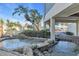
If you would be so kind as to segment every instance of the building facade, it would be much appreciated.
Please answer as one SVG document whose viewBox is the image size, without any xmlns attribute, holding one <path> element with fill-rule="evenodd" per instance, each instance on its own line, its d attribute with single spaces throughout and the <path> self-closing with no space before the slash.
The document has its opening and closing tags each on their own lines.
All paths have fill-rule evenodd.
<svg viewBox="0 0 79 59">
<path fill-rule="evenodd" d="M 75 23 L 76 25 L 75 27 L 74 26 L 72 26 L 73 28 L 77 28 L 72 31 L 75 31 L 76 32 L 76 35 L 79 35 L 79 7 L 78 8 L 79 4 L 76 3 L 54 3 L 54 4 L 52 3 L 52 4 L 49 3 L 49 4 L 45 4 L 45 9 L 46 9 L 46 12 L 45 12 L 44 24 L 48 23 L 49 22 L 49 25 L 50 25 L 50 33 L 51 33 L 51 36 L 50 37 L 51 40 L 55 40 L 55 24 L 56 22 L 61 22 L 61 23 Z M 50 8 L 49 7 L 50 7 Z M 69 26 L 69 25 L 68 26 Z M 71 26 L 70 26 L 71 27 Z M 71 30 L 72 30 L 72 29 Z"/>
</svg>

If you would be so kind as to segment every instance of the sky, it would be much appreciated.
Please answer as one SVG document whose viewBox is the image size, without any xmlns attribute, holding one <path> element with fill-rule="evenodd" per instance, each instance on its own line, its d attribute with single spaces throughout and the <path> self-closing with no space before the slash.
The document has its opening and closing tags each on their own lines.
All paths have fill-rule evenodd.
<svg viewBox="0 0 79 59">
<path fill-rule="evenodd" d="M 44 12 L 44 5 L 41 3 L 0 3 L 0 18 L 2 18 L 4 20 L 10 19 L 8 20 L 16 22 L 17 21 L 18 21 L 23 24 L 23 23 L 27 22 L 25 23 L 30 23 L 24 20 L 26 19 L 22 16 L 17 16 L 19 15 L 12 16 L 12 12 L 13 14 L 15 7 L 16 9 L 19 5 L 23 5 L 21 6 L 27 7 L 31 9 L 37 9 L 39 13 L 40 12 L 43 16 Z"/>
</svg>

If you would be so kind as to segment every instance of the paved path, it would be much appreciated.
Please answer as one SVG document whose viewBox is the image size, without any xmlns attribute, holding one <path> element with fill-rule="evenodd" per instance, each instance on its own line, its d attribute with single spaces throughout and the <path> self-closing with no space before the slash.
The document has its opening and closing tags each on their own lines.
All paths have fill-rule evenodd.
<svg viewBox="0 0 79 59">
<path fill-rule="evenodd" d="M 0 47 L 0 56 L 22 56 L 24 55 L 17 53 L 19 52 L 12 51 L 5 49 L 1 49 Z"/>
<path fill-rule="evenodd" d="M 16 56 L 16 55 L 11 53 L 0 50 L 0 56 Z"/>
</svg>

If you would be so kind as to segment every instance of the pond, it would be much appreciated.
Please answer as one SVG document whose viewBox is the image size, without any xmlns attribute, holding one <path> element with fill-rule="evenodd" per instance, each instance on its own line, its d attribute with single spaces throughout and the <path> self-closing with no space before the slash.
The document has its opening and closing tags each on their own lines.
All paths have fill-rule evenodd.
<svg viewBox="0 0 79 59">
<path fill-rule="evenodd" d="M 53 53 L 51 54 L 58 56 L 74 56 L 78 54 L 79 52 L 78 50 L 76 53 L 75 49 L 79 46 L 74 43 L 65 41 L 59 41 L 59 43 L 53 47 Z"/>
<path fill-rule="evenodd" d="M 1 44 L 2 46 L 0 47 L 13 50 L 17 48 L 20 48 L 26 45 L 30 45 L 30 42 L 26 41 L 28 42 L 24 42 L 23 40 L 16 39 L 13 39 L 9 40 L 5 40 L 1 42 Z"/>
<path fill-rule="evenodd" d="M 38 44 L 42 42 L 43 41 L 36 40 L 32 39 L 34 40 L 26 39 L 5 39 L 7 40 L 2 40 L 4 41 L 0 42 L 0 48 L 4 48 L 12 50 L 14 50 L 18 48 L 21 48 L 25 46 L 31 46 L 33 44 Z"/>
<path fill-rule="evenodd" d="M 75 51 L 75 49 L 79 46 L 76 44 L 71 42 L 63 41 L 59 41 L 59 43 L 52 47 L 52 51 L 54 51 L 50 54 L 56 56 L 74 56 L 78 54 L 79 52 L 79 48 L 78 51 Z M 26 45 L 27 45 L 27 46 L 32 44 L 35 43 L 41 43 L 34 40 L 27 40 L 29 39 L 25 40 L 16 39 L 12 39 L 10 40 L 5 40 L 0 43 L 1 46 L 0 47 L 3 48 L 14 50 L 15 49 L 20 48 Z"/>
</svg>

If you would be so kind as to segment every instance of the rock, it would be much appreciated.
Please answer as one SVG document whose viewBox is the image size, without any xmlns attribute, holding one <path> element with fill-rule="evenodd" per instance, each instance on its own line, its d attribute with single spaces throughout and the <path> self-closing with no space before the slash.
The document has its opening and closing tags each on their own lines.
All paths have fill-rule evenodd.
<svg viewBox="0 0 79 59">
<path fill-rule="evenodd" d="M 44 56 L 43 53 L 42 53 L 37 49 L 35 49 L 34 52 L 35 55 L 38 56 Z"/>
<path fill-rule="evenodd" d="M 52 48 L 49 48 L 48 51 L 49 53 L 53 52 Z"/>
<path fill-rule="evenodd" d="M 54 40 L 49 39 L 46 41 L 50 44 L 53 44 L 54 42 Z"/>
<path fill-rule="evenodd" d="M 79 54 L 76 55 L 79 56 Z"/>
<path fill-rule="evenodd" d="M 12 50 L 18 52 L 22 54 L 23 54 L 23 48 L 18 48 L 14 50 Z"/>
<path fill-rule="evenodd" d="M 79 54 L 76 55 L 79 56 Z"/>
<path fill-rule="evenodd" d="M 33 52 L 31 47 L 26 46 L 26 47 L 23 48 L 23 54 L 29 56 L 33 56 Z"/>
<path fill-rule="evenodd" d="M 33 49 L 37 48 L 37 44 L 31 44 L 31 48 Z"/>
<path fill-rule="evenodd" d="M 50 53 L 48 51 L 44 51 L 43 54 L 46 56 L 50 56 Z"/>
<path fill-rule="evenodd" d="M 50 43 L 43 42 L 45 43 L 41 43 L 37 44 L 37 47 L 40 47 L 38 48 L 46 46 Z"/>
</svg>

